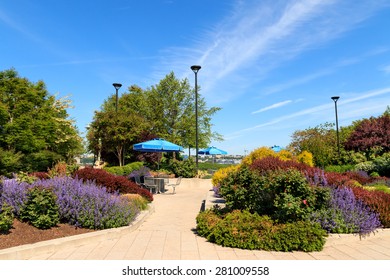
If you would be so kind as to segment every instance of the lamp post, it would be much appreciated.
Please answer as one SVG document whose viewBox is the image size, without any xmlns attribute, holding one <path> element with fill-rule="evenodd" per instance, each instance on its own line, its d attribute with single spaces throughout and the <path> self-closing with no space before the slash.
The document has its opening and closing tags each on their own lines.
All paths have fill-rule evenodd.
<svg viewBox="0 0 390 280">
<path fill-rule="evenodd" d="M 118 83 L 113 83 L 113 85 L 116 90 L 116 114 L 118 110 L 118 90 L 121 88 L 122 84 Z"/>
<path fill-rule="evenodd" d="M 337 146 L 338 152 L 338 157 L 340 160 L 340 149 L 339 134 L 338 121 L 337 106 L 337 102 L 340 97 L 338 96 L 334 96 L 330 98 L 334 101 L 335 107 L 336 124 Z"/>
<path fill-rule="evenodd" d="M 201 68 L 201 66 L 197 65 L 193 65 L 192 67 L 191 65 L 191 69 L 195 74 L 195 110 L 196 128 L 196 137 L 195 141 L 196 147 L 196 170 L 198 174 L 198 97 L 197 78 L 197 74 L 198 72 Z"/>
</svg>

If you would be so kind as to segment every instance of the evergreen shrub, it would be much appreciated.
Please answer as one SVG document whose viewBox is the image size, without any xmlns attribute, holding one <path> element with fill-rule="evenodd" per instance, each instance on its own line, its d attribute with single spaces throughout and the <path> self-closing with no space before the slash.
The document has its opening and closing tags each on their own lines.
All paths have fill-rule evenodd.
<svg viewBox="0 0 390 280">
<path fill-rule="evenodd" d="M 270 217 L 258 215 L 257 213 L 252 214 L 248 211 L 235 210 L 226 214 L 220 215 L 211 209 L 199 214 L 197 218 L 197 230 L 198 234 L 205 237 L 210 241 L 223 246 L 253 250 L 284 251 L 291 251 L 296 250 L 309 252 L 322 250 L 325 243 L 326 232 L 316 223 L 305 221 L 299 221 L 294 223 L 280 224 L 275 223 Z"/>
<path fill-rule="evenodd" d="M 8 231 L 12 228 L 14 217 L 12 209 L 13 208 L 5 203 L 4 204 L 0 204 L 0 233 L 8 233 Z"/>
<path fill-rule="evenodd" d="M 59 211 L 58 206 L 56 202 L 56 196 L 51 189 L 47 189 L 40 186 L 38 186 L 29 189 L 27 193 L 27 200 L 23 206 L 20 211 L 20 220 L 28 222 L 34 226 L 40 229 L 47 229 L 57 225 L 59 222 Z"/>
<path fill-rule="evenodd" d="M 171 161 L 170 166 L 171 171 L 175 174 L 176 177 L 191 178 L 193 178 L 197 176 L 196 164 L 195 163 L 192 158 L 187 158 L 189 159 L 181 161 L 175 160 Z"/>
<path fill-rule="evenodd" d="M 127 176 L 133 172 L 134 170 L 138 170 L 139 169 L 143 166 L 143 162 L 133 162 L 123 166 L 119 166 L 105 167 L 104 168 L 107 172 L 115 175 L 126 176 Z"/>
</svg>

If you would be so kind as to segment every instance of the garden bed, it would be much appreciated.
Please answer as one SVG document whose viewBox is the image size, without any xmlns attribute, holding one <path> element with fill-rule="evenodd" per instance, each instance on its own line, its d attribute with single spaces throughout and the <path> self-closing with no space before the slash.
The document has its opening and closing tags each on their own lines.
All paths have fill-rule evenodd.
<svg viewBox="0 0 390 280">
<path fill-rule="evenodd" d="M 43 230 L 37 228 L 27 223 L 20 222 L 19 220 L 15 219 L 12 227 L 8 233 L 4 234 L 0 234 L 0 250 L 17 246 L 29 244 L 33 244 L 38 242 L 60 238 L 70 236 L 96 231 L 97 230 L 82 228 L 77 228 L 74 226 L 67 224 L 59 224 L 58 226 Z"/>
</svg>

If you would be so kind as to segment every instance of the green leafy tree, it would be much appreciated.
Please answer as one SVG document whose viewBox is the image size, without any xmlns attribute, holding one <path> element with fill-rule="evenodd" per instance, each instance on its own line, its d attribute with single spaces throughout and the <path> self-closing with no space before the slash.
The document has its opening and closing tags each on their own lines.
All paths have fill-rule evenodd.
<svg viewBox="0 0 390 280">
<path fill-rule="evenodd" d="M 153 123 L 152 133 L 156 134 L 163 138 L 181 145 L 185 147 L 195 147 L 195 136 L 196 132 L 195 125 L 195 95 L 194 91 L 190 86 L 188 79 L 178 80 L 172 71 L 156 85 L 146 90 L 147 106 L 147 110 L 146 115 L 149 122 Z M 213 139 L 222 140 L 221 136 L 211 130 L 211 117 L 221 108 L 215 107 L 207 108 L 206 102 L 198 90 L 198 143 L 199 147 L 206 147 Z"/>
<path fill-rule="evenodd" d="M 70 106 L 70 101 L 66 98 L 59 99 L 49 94 L 43 81 L 35 83 L 30 82 L 27 78 L 21 78 L 14 69 L 11 69 L 0 72 L 0 148 L 5 152 L 12 152 L 21 156 L 21 160 L 22 164 L 15 165 L 15 170 L 10 171 L 17 171 L 18 166 L 29 171 L 46 171 L 48 167 L 52 166 L 54 160 L 58 159 L 70 161 L 77 154 L 82 150 L 81 139 L 75 126 L 74 121 L 70 119 L 66 111 Z M 45 152 L 50 153 L 51 157 L 46 166 L 41 166 L 39 170 L 34 169 L 30 164 L 32 159 L 36 156 L 45 154 Z M 0 158 L 0 166 L 2 165 Z"/>
<path fill-rule="evenodd" d="M 95 116 L 90 128 L 90 133 L 92 148 L 96 150 L 101 149 L 106 153 L 113 153 L 116 157 L 120 166 L 124 165 L 124 159 L 125 149 L 135 143 L 141 133 L 146 127 L 144 119 L 138 115 L 134 114 L 129 114 L 123 111 L 104 111 L 102 112 L 96 112 Z"/>
<path fill-rule="evenodd" d="M 289 145 L 289 149 L 291 149 L 298 154 L 306 150 L 313 154 L 314 165 L 324 167 L 334 162 L 337 157 L 337 150 L 336 135 L 332 124 L 326 123 L 315 127 L 302 130 L 295 131 L 292 136 L 292 140 Z"/>
<path fill-rule="evenodd" d="M 100 147 L 105 160 L 110 161 L 110 154 L 115 154 L 120 165 L 124 158 L 132 157 L 132 144 L 151 139 L 147 136 L 163 138 L 185 147 L 195 147 L 195 95 L 187 79 L 178 80 L 172 71 L 156 85 L 144 90 L 135 85 L 129 87 L 127 92 L 120 96 L 118 102 L 118 115 L 121 119 L 114 123 L 115 115 L 109 112 L 116 112 L 116 99 L 114 95 L 108 98 L 101 107 L 100 111 L 95 112 L 95 116 L 88 134 L 91 150 L 98 151 Z M 218 134 L 211 131 L 211 117 L 221 108 L 213 107 L 207 109 L 205 99 L 198 95 L 198 103 L 199 147 L 206 147 L 214 139 L 220 140 L 223 138 Z M 101 139 L 101 148 L 97 139 Z M 161 154 L 155 157 L 160 158 Z"/>
</svg>

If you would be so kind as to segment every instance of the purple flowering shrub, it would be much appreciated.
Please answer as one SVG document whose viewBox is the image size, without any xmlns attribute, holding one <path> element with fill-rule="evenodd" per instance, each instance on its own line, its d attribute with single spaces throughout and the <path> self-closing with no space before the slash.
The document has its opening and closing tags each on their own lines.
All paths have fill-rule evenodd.
<svg viewBox="0 0 390 280">
<path fill-rule="evenodd" d="M 18 216 L 27 199 L 27 191 L 35 186 L 39 186 L 52 189 L 57 198 L 56 202 L 59 208 L 60 221 L 80 227 L 95 229 L 102 229 L 111 228 L 129 225 L 140 211 L 134 204 L 122 199 L 118 193 L 108 193 L 105 188 L 98 186 L 93 181 L 88 181 L 84 182 L 80 179 L 68 177 L 56 177 L 46 180 L 38 180 L 30 185 L 24 182 L 18 182 L 13 179 L 4 181 L 3 185 L 2 200 L 13 207 L 15 215 Z"/>
<path fill-rule="evenodd" d="M 373 210 L 379 214 L 379 218 L 382 224 L 386 228 L 390 228 L 390 194 L 382 191 L 369 191 L 359 187 L 355 187 L 351 189 L 356 197 L 361 200 Z"/>
<path fill-rule="evenodd" d="M 374 231 L 382 225 L 379 219 L 379 215 L 373 211 L 360 200 L 356 198 L 351 188 L 343 187 L 341 188 L 331 188 L 331 195 L 328 206 L 312 213 L 311 218 L 313 220 L 320 223 L 324 229 L 331 233 L 357 233 L 361 235 L 366 235 Z"/>
<path fill-rule="evenodd" d="M 27 201 L 27 197 L 28 189 L 31 187 L 28 183 L 24 182 L 20 182 L 16 179 L 5 179 L 3 182 L 3 187 L 2 192 L 0 196 L 1 198 L 1 202 L 11 206 L 15 215 L 19 217 L 20 211 L 21 209 L 26 202 Z"/>
</svg>

